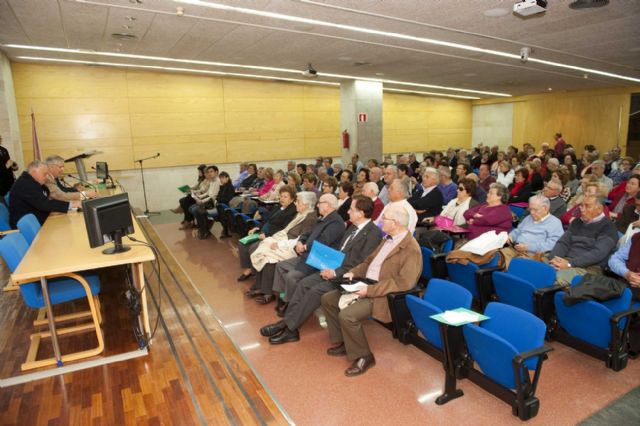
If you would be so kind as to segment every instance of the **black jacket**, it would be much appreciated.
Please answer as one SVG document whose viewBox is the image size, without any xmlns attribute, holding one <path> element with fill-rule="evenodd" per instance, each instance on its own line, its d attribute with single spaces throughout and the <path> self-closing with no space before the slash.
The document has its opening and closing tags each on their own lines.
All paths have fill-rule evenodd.
<svg viewBox="0 0 640 426">
<path fill-rule="evenodd" d="M 283 210 L 279 205 L 272 209 L 260 231 L 267 236 L 270 236 L 285 228 L 289 222 L 297 215 L 295 204 L 291 203 Z"/>
<path fill-rule="evenodd" d="M 348 197 L 338 209 L 337 212 L 342 218 L 345 222 L 349 221 L 350 219 L 348 212 L 350 208 L 352 202 L 352 198 Z"/>
<path fill-rule="evenodd" d="M 342 250 L 345 256 L 342 266 L 335 271 L 337 277 L 340 277 L 351 269 L 364 261 L 378 246 L 382 238 L 380 230 L 372 220 L 362 229 L 356 235 Z M 337 248 L 340 249 L 350 236 L 356 225 L 352 224 L 345 232 Z"/>
<path fill-rule="evenodd" d="M 335 249 L 340 249 L 339 244 L 345 232 L 345 227 L 344 222 L 338 213 L 335 211 L 325 217 L 318 220 L 312 229 L 308 232 L 303 234 L 299 237 L 299 241 L 306 245 L 307 250 L 300 256 L 306 258 L 314 241 L 318 241 L 323 244 L 331 247 Z"/>
<path fill-rule="evenodd" d="M 62 212 L 66 213 L 70 203 L 61 201 L 48 199 L 49 192 L 45 185 L 40 185 L 30 174 L 25 171 L 15 182 L 10 192 L 9 213 L 10 211 L 10 225 L 12 229 L 16 229 L 18 220 L 29 213 L 34 214 L 41 225 L 45 222 L 50 212 Z"/>
<path fill-rule="evenodd" d="M 525 182 L 518 191 L 515 195 L 510 196 L 509 203 L 528 202 L 532 192 L 532 188 L 530 182 Z"/>
<path fill-rule="evenodd" d="M 221 186 L 217 195 L 216 200 L 219 204 L 220 203 L 228 204 L 235 195 L 235 189 L 230 181 L 226 184 Z"/>
<path fill-rule="evenodd" d="M 417 211 L 424 210 L 425 212 L 418 214 L 418 221 L 428 217 L 435 217 L 442 211 L 443 203 L 443 198 L 442 194 L 438 188 L 434 188 L 426 195 L 422 197 L 423 190 L 416 191 L 415 195 L 407 200 L 410 205 Z"/>
</svg>

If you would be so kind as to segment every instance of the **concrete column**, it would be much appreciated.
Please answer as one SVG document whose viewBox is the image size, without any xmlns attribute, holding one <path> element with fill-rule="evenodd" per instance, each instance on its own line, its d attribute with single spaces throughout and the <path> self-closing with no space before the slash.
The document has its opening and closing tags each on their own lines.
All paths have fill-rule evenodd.
<svg viewBox="0 0 640 426">
<path fill-rule="evenodd" d="M 342 160 L 344 165 L 351 161 L 352 153 L 358 153 L 364 165 L 369 158 L 382 159 L 382 115 L 383 87 L 382 83 L 365 81 L 352 80 L 341 83 L 341 130 L 347 130 L 350 136 L 350 149 L 342 149 Z M 359 121 L 359 115 L 366 114 L 366 122 Z"/>
<path fill-rule="evenodd" d="M 24 168 L 23 156 L 15 96 L 10 60 L 0 51 L 0 136 L 2 136 L 2 145 L 9 151 L 11 158 L 20 165 L 20 169 L 16 174 L 21 173 Z"/>
</svg>

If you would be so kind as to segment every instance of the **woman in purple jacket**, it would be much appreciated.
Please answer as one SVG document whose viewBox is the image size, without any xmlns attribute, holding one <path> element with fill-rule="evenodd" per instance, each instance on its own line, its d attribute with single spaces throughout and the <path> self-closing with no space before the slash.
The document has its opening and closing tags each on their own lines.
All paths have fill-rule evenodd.
<svg viewBox="0 0 640 426">
<path fill-rule="evenodd" d="M 469 240 L 473 239 L 486 232 L 494 230 L 498 233 L 503 231 L 510 232 L 512 228 L 512 216 L 510 208 L 506 205 L 509 195 L 507 188 L 503 185 L 499 183 L 492 183 L 488 192 L 486 202 L 475 207 L 468 209 L 464 214 L 470 232 L 467 236 Z"/>
</svg>

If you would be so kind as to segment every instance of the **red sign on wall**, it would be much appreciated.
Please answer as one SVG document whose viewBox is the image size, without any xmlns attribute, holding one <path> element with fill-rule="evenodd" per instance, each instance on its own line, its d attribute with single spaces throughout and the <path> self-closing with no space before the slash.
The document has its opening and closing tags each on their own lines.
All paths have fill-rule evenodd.
<svg viewBox="0 0 640 426">
<path fill-rule="evenodd" d="M 358 122 L 367 122 L 368 120 L 367 114 L 365 113 L 359 113 L 358 116 Z"/>
</svg>

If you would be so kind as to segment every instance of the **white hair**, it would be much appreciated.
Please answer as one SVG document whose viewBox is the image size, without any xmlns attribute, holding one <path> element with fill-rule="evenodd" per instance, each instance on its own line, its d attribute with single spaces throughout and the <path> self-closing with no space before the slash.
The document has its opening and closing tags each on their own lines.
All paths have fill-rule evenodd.
<svg viewBox="0 0 640 426">
<path fill-rule="evenodd" d="M 385 209 L 384 214 L 385 218 L 396 221 L 399 225 L 406 228 L 409 224 L 409 214 L 405 208 L 396 205 L 392 205 Z"/>
<path fill-rule="evenodd" d="M 368 182 L 363 185 L 363 191 L 370 192 L 368 191 L 372 192 L 376 197 L 379 193 L 379 188 L 377 184 L 373 182 Z"/>
<path fill-rule="evenodd" d="M 334 210 L 338 208 L 338 200 L 336 196 L 332 194 L 324 194 L 320 197 L 320 201 L 326 202 L 330 207 Z"/>
</svg>

